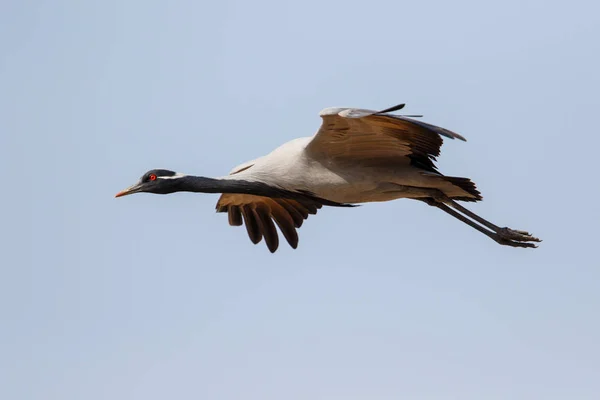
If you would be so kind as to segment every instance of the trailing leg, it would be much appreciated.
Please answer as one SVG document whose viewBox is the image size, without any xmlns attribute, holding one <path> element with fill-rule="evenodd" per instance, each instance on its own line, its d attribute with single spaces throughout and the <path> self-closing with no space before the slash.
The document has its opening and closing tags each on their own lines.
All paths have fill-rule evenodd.
<svg viewBox="0 0 600 400">
<path fill-rule="evenodd" d="M 468 210 L 453 200 L 441 194 L 433 198 L 420 199 L 430 205 L 438 208 L 470 226 L 489 237 L 500 244 L 515 247 L 534 248 L 538 247 L 532 242 L 541 242 L 541 240 L 524 231 L 515 230 L 505 227 L 499 227 L 492 223 L 480 217 L 476 214 Z"/>
</svg>

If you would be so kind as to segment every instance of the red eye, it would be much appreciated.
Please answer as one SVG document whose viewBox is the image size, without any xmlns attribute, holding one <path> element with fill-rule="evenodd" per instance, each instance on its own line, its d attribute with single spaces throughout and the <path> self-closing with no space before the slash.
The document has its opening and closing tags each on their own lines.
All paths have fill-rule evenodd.
<svg viewBox="0 0 600 400">
<path fill-rule="evenodd" d="M 157 179 L 157 176 L 155 174 L 151 174 L 149 177 L 150 181 L 153 181 Z"/>
</svg>

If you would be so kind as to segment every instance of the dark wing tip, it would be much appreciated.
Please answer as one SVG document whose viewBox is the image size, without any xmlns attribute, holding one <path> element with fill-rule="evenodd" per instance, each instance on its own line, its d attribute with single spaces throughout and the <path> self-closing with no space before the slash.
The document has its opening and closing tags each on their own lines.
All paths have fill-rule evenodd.
<svg viewBox="0 0 600 400">
<path fill-rule="evenodd" d="M 447 129 L 421 121 L 409 118 L 405 116 L 395 115 L 386 115 L 389 117 L 399 119 L 416 125 L 436 133 L 441 136 L 452 139 L 458 139 L 465 142 L 467 141 L 466 138 L 461 135 Z"/>
<path fill-rule="evenodd" d="M 395 118 L 402 119 L 412 122 L 416 124 L 434 131 L 439 134 L 443 136 L 447 137 L 451 139 L 458 139 L 465 142 L 467 141 L 466 138 L 461 135 L 446 129 L 433 125 L 419 121 L 411 120 L 407 118 L 420 118 L 424 115 L 387 115 Z M 375 115 L 381 114 L 385 114 L 400 110 L 405 107 L 405 102 L 392 107 L 376 112 Z"/>
<path fill-rule="evenodd" d="M 405 103 L 402 103 L 377 112 L 377 114 L 381 114 L 386 113 L 397 111 L 405 107 Z"/>
<path fill-rule="evenodd" d="M 467 142 L 467 139 L 461 135 L 450 131 L 446 131 L 451 133 L 453 137 L 453 139 L 455 138 L 465 142 Z"/>
</svg>

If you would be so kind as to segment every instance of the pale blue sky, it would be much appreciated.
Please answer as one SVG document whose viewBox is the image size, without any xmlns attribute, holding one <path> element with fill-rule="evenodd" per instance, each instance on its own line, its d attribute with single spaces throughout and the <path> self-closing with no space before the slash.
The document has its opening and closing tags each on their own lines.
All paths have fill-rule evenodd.
<svg viewBox="0 0 600 400">
<path fill-rule="evenodd" d="M 600 8 L 595 2 L 507 1 L 490 4 L 473 1 L 280 2 L 276 1 L 3 1 L 0 6 L 0 144 L 2 175 L 0 302 L 0 399 L 144 399 L 275 400 L 600 399 L 600 262 L 597 256 L 600 186 L 597 175 L 600 50 Z M 349 209 L 324 208 L 300 229 L 300 247 L 294 251 L 284 245 L 272 256 L 263 244 L 252 246 L 243 228 L 228 227 L 226 215 L 214 213 L 217 195 L 177 194 L 168 196 L 138 195 L 117 200 L 112 197 L 148 169 L 162 167 L 197 175 L 217 176 L 295 137 L 311 135 L 321 123 L 317 112 L 328 106 L 386 107 L 406 101 L 406 113 L 423 113 L 426 121 L 463 133 L 469 142 L 446 141 L 438 164 L 445 174 L 472 177 L 484 195 L 484 202 L 469 207 L 497 224 L 528 230 L 545 241 L 534 251 L 501 246 L 436 209 L 406 200 Z"/>
</svg>

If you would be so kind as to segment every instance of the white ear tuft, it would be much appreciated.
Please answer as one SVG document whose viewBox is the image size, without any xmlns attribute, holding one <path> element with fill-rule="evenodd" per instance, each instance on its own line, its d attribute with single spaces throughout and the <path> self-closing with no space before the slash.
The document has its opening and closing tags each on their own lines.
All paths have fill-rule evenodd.
<svg viewBox="0 0 600 400">
<path fill-rule="evenodd" d="M 176 179 L 181 178 L 186 176 L 185 174 L 179 173 L 174 174 L 176 175 L 170 176 L 157 176 L 157 179 Z"/>
</svg>

